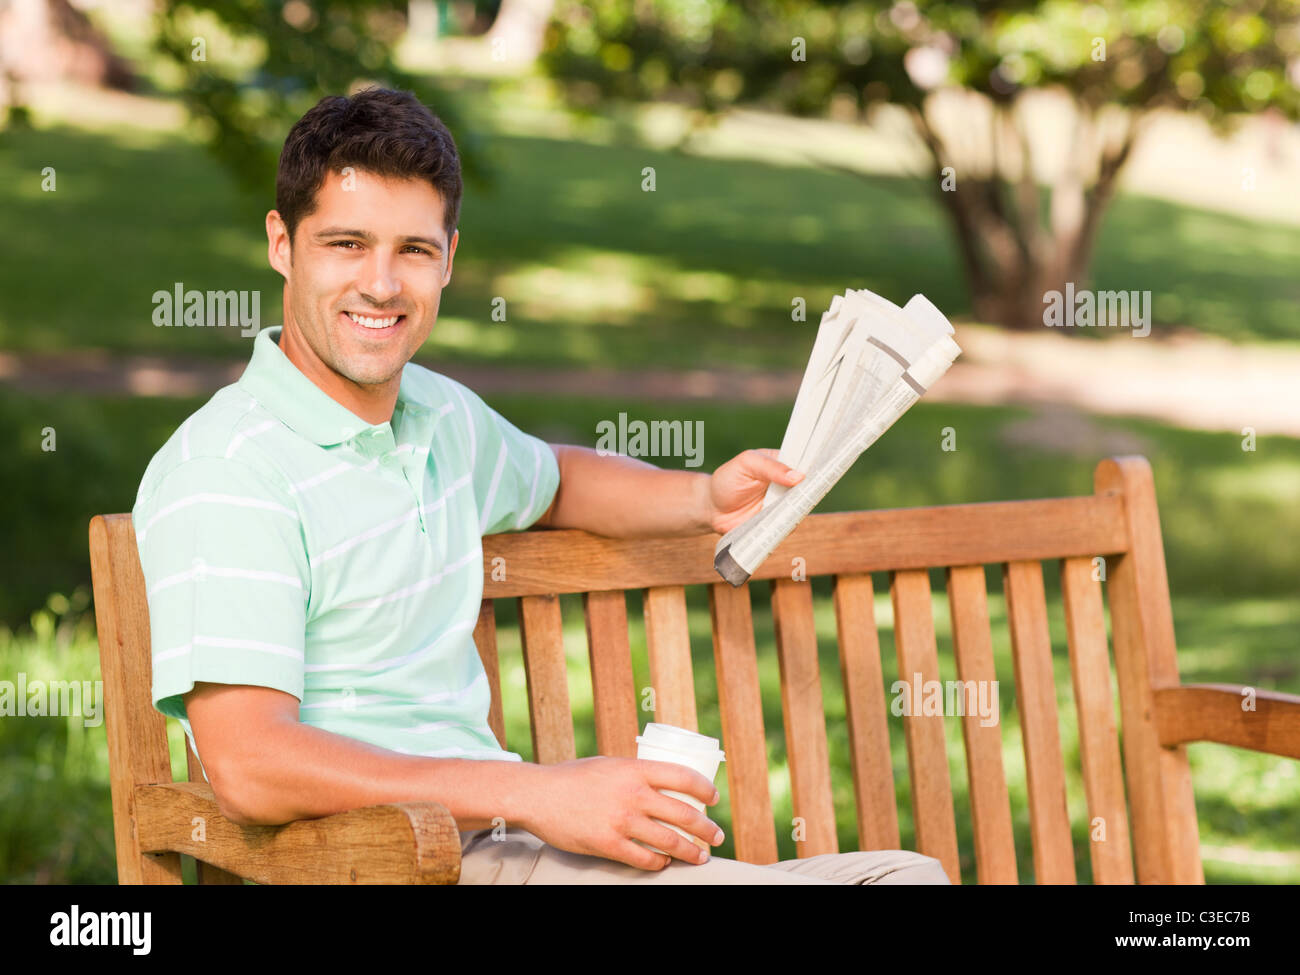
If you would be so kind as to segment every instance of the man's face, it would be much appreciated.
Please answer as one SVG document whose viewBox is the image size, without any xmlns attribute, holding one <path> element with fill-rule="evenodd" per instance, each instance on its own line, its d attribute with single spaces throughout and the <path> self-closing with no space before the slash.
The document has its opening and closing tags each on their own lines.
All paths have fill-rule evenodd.
<svg viewBox="0 0 1300 975">
<path fill-rule="evenodd" d="M 394 393 L 403 368 L 430 334 L 438 313 L 441 290 L 450 281 L 458 231 L 448 243 L 443 225 L 443 201 L 437 190 L 423 179 L 389 179 L 359 169 L 346 176 L 330 171 L 317 192 L 316 209 L 297 224 L 291 248 L 280 215 L 274 210 L 267 217 L 270 262 L 285 278 L 285 324 L 280 345 L 293 362 L 328 393 L 345 402 L 391 385 Z"/>
</svg>

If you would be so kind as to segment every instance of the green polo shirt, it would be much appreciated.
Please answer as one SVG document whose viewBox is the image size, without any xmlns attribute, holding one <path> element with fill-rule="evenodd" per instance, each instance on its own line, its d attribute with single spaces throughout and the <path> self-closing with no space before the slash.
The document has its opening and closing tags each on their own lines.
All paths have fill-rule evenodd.
<svg viewBox="0 0 1300 975">
<path fill-rule="evenodd" d="M 182 696 L 200 681 L 276 688 L 299 699 L 301 722 L 399 752 L 428 756 L 522 760 L 501 748 L 487 722 L 491 691 L 472 637 L 481 602 L 483 577 L 481 535 L 530 527 L 550 506 L 560 482 L 557 461 L 547 443 L 520 431 L 462 384 L 415 364 L 405 365 L 392 421 L 373 426 L 330 398 L 280 352 L 278 326 L 258 333 L 250 363 L 239 382 L 222 389 L 183 423 L 149 463 L 132 513 L 147 590 L 152 638 L 152 701 L 163 714 L 178 718 L 195 747 Z"/>
</svg>

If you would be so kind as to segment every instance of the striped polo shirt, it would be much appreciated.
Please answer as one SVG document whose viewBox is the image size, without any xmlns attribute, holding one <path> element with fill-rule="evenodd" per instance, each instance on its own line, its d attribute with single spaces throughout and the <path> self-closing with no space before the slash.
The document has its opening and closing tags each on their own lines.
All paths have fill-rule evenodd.
<svg viewBox="0 0 1300 975">
<path fill-rule="evenodd" d="M 481 602 L 483 577 L 481 535 L 528 528 L 549 508 L 559 485 L 558 463 L 548 444 L 517 429 L 464 385 L 414 363 L 405 365 L 392 421 L 371 425 L 331 398 L 295 367 L 278 347 L 279 326 L 258 333 L 250 364 L 238 382 L 222 389 L 185 421 L 149 462 L 132 513 L 146 586 L 152 637 L 152 697 L 156 709 L 179 720 L 197 753 L 182 697 L 197 681 L 273 687 L 299 698 L 301 722 L 399 752 L 427 756 L 522 760 L 499 745 L 487 722 L 491 691 L 472 637 Z"/>
</svg>

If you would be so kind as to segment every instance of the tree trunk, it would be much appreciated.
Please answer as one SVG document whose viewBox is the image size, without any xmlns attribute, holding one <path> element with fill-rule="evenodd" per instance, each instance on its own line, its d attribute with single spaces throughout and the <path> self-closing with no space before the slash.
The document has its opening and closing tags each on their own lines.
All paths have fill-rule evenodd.
<svg viewBox="0 0 1300 975">
<path fill-rule="evenodd" d="M 1016 151 L 1009 160 L 996 154 L 988 177 L 979 176 L 980 167 L 969 160 L 957 160 L 927 118 L 923 107 L 911 109 L 912 120 L 931 157 L 938 200 L 952 223 L 975 316 L 1014 330 L 1027 331 L 1043 327 L 1047 292 L 1064 290 L 1071 281 L 1077 291 L 1089 287 L 1089 270 L 1100 222 L 1115 190 L 1117 178 L 1137 138 L 1141 113 L 1133 113 L 1117 145 L 1101 146 L 1093 152 L 1097 177 L 1087 186 L 1078 168 L 1068 168 L 1052 186 L 1049 229 L 1042 223 L 1027 131 L 1018 125 L 1014 106 L 993 109 L 995 139 L 1000 126 L 1009 134 Z M 1081 133 L 1094 121 L 1081 112 L 1072 158 L 1078 160 L 1083 154 Z M 958 173 L 954 190 L 944 190 L 941 177 L 946 166 Z"/>
<path fill-rule="evenodd" d="M 131 89 L 135 80 L 129 66 L 113 52 L 109 43 L 98 31 L 86 15 L 65 0 L 10 0 L 9 4 L 0 4 L 0 58 L 7 76 L 19 82 L 37 82 L 71 79 L 86 85 Z"/>
<path fill-rule="evenodd" d="M 554 0 L 502 0 L 497 16 L 485 36 L 491 45 L 499 41 L 505 57 L 525 63 L 530 63 L 536 59 L 541 50 L 546 28 L 554 8 Z"/>
</svg>

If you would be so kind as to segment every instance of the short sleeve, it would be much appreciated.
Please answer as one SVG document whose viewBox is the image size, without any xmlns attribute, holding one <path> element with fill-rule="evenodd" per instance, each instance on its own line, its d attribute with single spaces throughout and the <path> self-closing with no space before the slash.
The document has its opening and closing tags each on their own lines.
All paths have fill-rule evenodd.
<svg viewBox="0 0 1300 975">
<path fill-rule="evenodd" d="M 245 463 L 226 459 L 202 457 L 185 461 L 164 475 L 147 496 L 142 491 L 132 515 L 147 592 L 152 644 L 152 696 L 155 707 L 167 716 L 187 720 L 182 696 L 198 682 L 257 685 L 278 689 L 302 699 L 304 684 L 306 611 L 310 590 L 309 566 L 299 513 L 287 493 Z"/>
<path fill-rule="evenodd" d="M 518 429 L 468 388 L 455 382 L 456 399 L 467 424 L 475 500 L 480 514 L 480 535 L 526 529 L 537 521 L 553 501 L 559 486 L 560 475 L 557 458 L 548 443 Z"/>
</svg>

